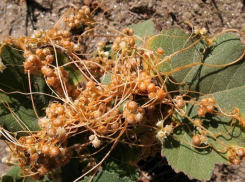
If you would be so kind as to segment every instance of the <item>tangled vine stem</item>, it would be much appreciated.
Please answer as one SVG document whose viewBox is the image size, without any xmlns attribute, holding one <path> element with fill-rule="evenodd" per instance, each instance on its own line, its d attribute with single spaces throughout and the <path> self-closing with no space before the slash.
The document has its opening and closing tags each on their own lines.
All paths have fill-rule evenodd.
<svg viewBox="0 0 245 182">
<path fill-rule="evenodd" d="M 153 51 L 144 46 L 138 46 L 135 42 L 143 39 L 135 35 L 133 29 L 125 28 L 121 32 L 93 20 L 92 15 L 89 8 L 85 6 L 80 9 L 69 9 L 51 30 L 44 31 L 36 31 L 32 37 L 21 37 L 17 39 L 10 38 L 2 41 L 1 49 L 5 46 L 16 47 L 22 50 L 25 58 L 23 68 L 28 77 L 29 93 L 16 91 L 8 92 L 1 90 L 3 94 L 10 96 L 17 93 L 30 96 L 35 113 L 41 131 L 31 131 L 15 113 L 6 100 L 0 95 L 1 102 L 5 108 L 9 110 L 18 123 L 22 127 L 23 131 L 13 133 L 2 128 L 0 132 L 6 140 L 10 156 L 3 159 L 4 162 L 20 166 L 22 170 L 20 176 L 42 180 L 46 174 L 53 178 L 58 168 L 67 164 L 73 158 L 88 159 L 90 165 L 83 170 L 84 174 L 74 181 L 79 180 L 101 166 L 102 163 L 119 142 L 141 148 L 140 158 L 144 159 L 160 150 L 166 139 L 170 137 L 185 143 L 194 148 L 200 149 L 212 148 L 220 153 L 228 153 L 228 160 L 235 164 L 239 163 L 245 155 L 243 147 L 232 146 L 221 141 L 218 137 L 230 134 L 234 124 L 237 120 L 243 127 L 245 123 L 238 108 L 230 112 L 226 111 L 220 107 L 214 98 L 198 91 L 185 90 L 183 95 L 180 90 L 169 90 L 168 86 L 169 82 L 175 85 L 187 85 L 183 83 L 176 83 L 170 78 L 173 74 L 187 68 L 198 66 L 216 67 L 221 68 L 233 65 L 244 57 L 245 52 L 237 59 L 225 64 L 208 64 L 201 61 L 208 48 L 213 44 L 220 35 L 229 32 L 234 32 L 244 36 L 241 32 L 233 29 L 224 31 L 213 37 L 207 36 L 205 29 L 198 29 L 189 24 L 194 29 L 190 37 L 161 34 L 150 37 L 145 41 L 143 45 L 160 36 L 172 37 L 187 40 L 181 49 L 165 57 L 164 50 L 160 47 Z M 202 41 L 207 45 L 200 54 L 195 62 L 164 72 L 160 71 L 159 67 L 171 62 L 172 58 L 196 46 Z M 207 114 L 214 116 L 224 116 L 232 120 L 228 131 L 215 133 L 202 123 L 202 118 Z M 105 37 L 114 41 L 110 48 L 110 52 L 105 51 L 106 42 L 99 41 L 94 45 L 96 49 L 94 53 L 83 52 L 84 47 L 81 43 L 84 39 L 91 38 Z M 31 82 L 32 76 L 42 76 L 52 93 L 50 94 L 33 91 Z M 37 114 L 41 112 L 36 111 L 34 95 L 42 95 L 49 96 L 50 103 L 46 109 L 45 117 Z M 192 143 L 175 136 L 174 131 L 187 127 L 192 137 Z M 100 162 L 95 162 L 93 156 L 111 144 L 111 148 Z M 80 142 L 71 145 L 67 144 L 70 138 L 81 134 L 85 136 Z M 198 117 L 193 118 L 189 116 L 187 111 L 189 106 L 195 106 L 199 108 L 196 114 Z M 78 29 L 82 27 L 86 27 L 81 35 L 72 35 L 70 30 Z M 118 35 L 112 36 L 98 35 L 98 32 L 106 30 Z M 18 65 L 3 65 L 2 60 L 0 66 L 3 76 L 7 66 L 20 66 Z M 201 100 L 196 100 L 188 94 L 193 93 L 203 96 Z M 214 144 L 209 143 L 208 139 L 212 139 L 224 148 L 216 148 Z M 92 146 L 99 150 L 91 153 L 86 148 Z M 190 122 L 183 122 L 177 117 L 185 117 Z M 19 137 L 20 132 L 27 134 Z M 61 56 L 66 58 L 59 61 Z"/>
</svg>

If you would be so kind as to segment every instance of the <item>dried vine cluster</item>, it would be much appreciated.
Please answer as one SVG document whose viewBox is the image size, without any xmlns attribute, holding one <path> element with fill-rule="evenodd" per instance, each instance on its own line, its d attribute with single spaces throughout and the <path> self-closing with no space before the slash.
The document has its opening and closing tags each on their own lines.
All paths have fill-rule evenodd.
<svg viewBox="0 0 245 182">
<path fill-rule="evenodd" d="M 136 41 L 144 41 L 134 33 L 134 29 L 126 28 L 119 32 L 108 26 L 107 30 L 118 34 L 109 39 L 113 41 L 110 51 L 106 51 L 107 42 L 99 41 L 95 45 L 96 51 L 90 54 L 83 52 L 83 46 L 80 39 L 91 38 L 96 38 L 96 30 L 103 30 L 100 24 L 94 21 L 89 8 L 85 6 L 80 9 L 70 9 L 51 30 L 43 31 L 35 31 L 34 36 L 15 39 L 11 38 L 2 42 L 2 46 L 16 46 L 23 51 L 24 58 L 23 67 L 30 80 L 33 74 L 42 77 L 52 92 L 50 102 L 45 111 L 45 117 L 36 115 L 40 131 L 26 131 L 26 135 L 16 139 L 14 134 L 3 129 L 1 133 L 7 140 L 9 156 L 4 158 L 4 162 L 20 166 L 22 170 L 20 176 L 41 180 L 47 175 L 55 179 L 58 169 L 68 163 L 72 157 L 89 160 L 90 162 L 84 173 L 78 180 L 98 168 L 119 142 L 132 146 L 138 146 L 141 150 L 141 159 L 159 152 L 167 137 L 174 137 L 173 134 L 177 128 L 188 127 L 192 136 L 192 143 L 187 143 L 192 147 L 202 149 L 211 147 L 219 152 L 227 152 L 229 161 L 234 164 L 238 164 L 245 155 L 244 147 L 232 146 L 220 142 L 224 150 L 217 150 L 209 141 L 209 137 L 219 142 L 218 136 L 228 134 L 232 129 L 232 125 L 237 121 L 244 127 L 244 119 L 237 108 L 230 112 L 224 111 L 212 96 L 206 95 L 200 100 L 191 99 L 187 92 L 181 95 L 179 91 L 169 91 L 167 83 L 171 80 L 171 75 L 183 69 L 197 65 L 212 66 L 198 61 L 186 66 L 180 67 L 168 72 L 159 72 L 159 66 L 163 66 L 167 62 L 171 62 L 172 57 L 194 46 L 197 42 L 204 41 L 207 48 L 212 44 L 219 35 L 212 37 L 207 36 L 205 29 L 195 29 L 190 37 L 184 37 L 187 41 L 192 39 L 198 40 L 186 48 L 179 50 L 168 56 L 164 56 L 165 50 L 159 46 L 154 50 L 150 50 L 143 45 L 137 45 Z M 213 115 L 219 115 L 231 118 L 230 130 L 225 133 L 213 133 L 204 125 L 202 120 L 207 113 Z M 86 152 L 85 148 L 91 146 L 97 149 L 96 153 L 102 151 L 108 144 L 112 144 L 110 149 L 102 160 L 96 163 L 93 159 L 93 153 Z M 193 118 L 189 117 L 187 111 L 187 105 L 198 106 L 197 117 Z M 84 133 L 82 143 L 68 145 L 69 139 Z M 85 28 L 81 35 L 73 35 L 70 30 Z M 189 125 L 175 118 L 176 114 L 188 119 Z M 65 56 L 68 61 L 61 63 L 58 59 L 58 54 Z M 30 84 L 30 96 L 35 110 L 35 101 L 32 96 L 40 93 L 32 93 Z M 0 67 L 3 75 L 7 66 L 1 62 Z M 80 80 L 76 80 L 69 75 L 77 72 Z M 243 54 L 240 59 L 226 65 L 217 65 L 221 67 L 232 65 L 241 59 Z M 204 49 L 201 55 L 203 55 L 207 49 Z M 20 125 L 24 124 L 19 121 Z"/>
</svg>

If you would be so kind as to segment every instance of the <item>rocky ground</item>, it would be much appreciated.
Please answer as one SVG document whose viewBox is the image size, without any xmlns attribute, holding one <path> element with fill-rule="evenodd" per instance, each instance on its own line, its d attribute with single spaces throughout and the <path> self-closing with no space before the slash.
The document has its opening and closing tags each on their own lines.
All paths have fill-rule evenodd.
<svg viewBox="0 0 245 182">
<path fill-rule="evenodd" d="M 85 1 L 77 0 L 2 0 L 0 3 L 0 37 L 10 35 L 15 37 L 31 35 L 34 30 L 44 30 L 52 28 L 58 20 L 69 7 L 87 5 L 97 10 L 95 12 L 95 20 L 112 26 L 119 30 L 131 24 L 140 22 L 152 18 L 155 22 L 157 31 L 160 32 L 162 29 L 174 26 L 180 27 L 188 31 L 188 27 L 184 21 L 188 21 L 196 26 L 202 27 L 206 27 L 209 33 L 213 35 L 225 29 L 234 28 L 245 32 L 245 0 L 160 0 L 83 0 Z M 230 166 L 218 165 L 216 166 L 210 181 L 229 181 L 236 182 L 245 181 L 245 165 L 242 164 L 237 166 Z M 167 162 L 163 160 L 155 169 L 165 166 L 170 172 L 172 174 L 167 181 L 176 181 L 177 178 L 181 179 L 184 175 L 181 173 L 175 174 L 167 164 Z M 4 150 L 5 147 L 3 141 L 0 146 L 0 156 L 3 157 L 5 155 Z M 5 172 L 9 167 L 1 163 L 0 168 L 0 173 Z M 141 168 L 147 171 L 147 167 L 143 168 L 144 166 Z M 154 159 L 150 160 L 154 163 Z"/>
</svg>

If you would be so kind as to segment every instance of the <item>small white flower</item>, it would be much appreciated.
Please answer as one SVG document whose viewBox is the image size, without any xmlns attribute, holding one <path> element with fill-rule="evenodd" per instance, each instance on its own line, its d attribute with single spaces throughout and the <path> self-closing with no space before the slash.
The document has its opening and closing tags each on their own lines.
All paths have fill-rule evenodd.
<svg viewBox="0 0 245 182">
<path fill-rule="evenodd" d="M 200 29 L 196 27 L 194 29 L 194 34 L 196 34 L 196 35 L 200 33 Z"/>
<path fill-rule="evenodd" d="M 137 113 L 135 116 L 136 122 L 142 122 L 144 119 L 144 115 L 141 113 Z"/>
<path fill-rule="evenodd" d="M 194 34 L 199 35 L 197 34 L 204 35 L 208 33 L 208 32 L 206 28 L 204 28 L 200 29 L 199 27 L 195 27 L 194 30 Z"/>
<path fill-rule="evenodd" d="M 2 163 L 9 163 L 9 157 L 3 157 L 2 159 Z"/>
<path fill-rule="evenodd" d="M 165 121 L 161 120 L 157 122 L 156 125 L 158 128 L 162 128 L 163 126 L 163 122 Z"/>
<path fill-rule="evenodd" d="M 202 28 L 200 31 L 200 34 L 203 35 L 207 34 L 207 29 L 206 28 Z"/>
<path fill-rule="evenodd" d="M 164 143 L 164 141 L 166 137 L 166 133 L 164 131 L 160 130 L 159 130 L 156 135 L 156 138 L 162 143 Z"/>
<path fill-rule="evenodd" d="M 5 148 L 6 152 L 11 152 L 11 149 L 8 147 Z"/>
<path fill-rule="evenodd" d="M 109 52 L 107 50 L 106 52 L 102 52 L 101 56 L 105 57 L 109 57 Z"/>
<path fill-rule="evenodd" d="M 172 125 L 166 125 L 164 128 L 165 135 L 168 136 L 172 133 L 173 133 L 173 129 Z"/>
<path fill-rule="evenodd" d="M 96 137 L 95 135 L 90 135 L 89 138 L 90 141 L 94 140 Z"/>
<path fill-rule="evenodd" d="M 1 57 L 0 59 L 0 72 L 2 73 L 4 69 L 8 68 L 3 64 Z"/>
<path fill-rule="evenodd" d="M 208 139 L 206 135 L 200 135 L 201 144 L 202 143 L 206 145 L 208 144 Z"/>
<path fill-rule="evenodd" d="M 101 145 L 101 141 L 96 137 L 92 142 L 93 147 L 95 148 L 99 148 Z"/>
</svg>

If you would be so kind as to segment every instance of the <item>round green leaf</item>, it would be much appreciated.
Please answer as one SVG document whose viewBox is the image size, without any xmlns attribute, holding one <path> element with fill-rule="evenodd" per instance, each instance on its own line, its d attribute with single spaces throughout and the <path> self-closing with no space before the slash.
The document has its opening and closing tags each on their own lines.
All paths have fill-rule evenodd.
<svg viewBox="0 0 245 182">
<path fill-rule="evenodd" d="M 245 76 L 244 72 L 245 66 L 243 59 L 236 63 L 229 66 L 212 67 L 212 66 L 197 64 L 195 67 L 190 64 L 197 62 L 212 65 L 223 65 L 231 63 L 237 60 L 242 56 L 244 49 L 239 38 L 233 34 L 229 33 L 220 35 L 212 45 L 208 48 L 202 56 L 203 50 L 207 47 L 204 41 L 197 41 L 198 37 L 194 39 L 189 39 L 189 35 L 178 29 L 171 29 L 166 31 L 163 31 L 161 35 L 155 37 L 148 42 L 147 48 L 155 50 L 159 47 L 163 48 L 165 52 L 162 58 L 169 59 L 157 68 L 162 73 L 169 76 L 174 81 L 178 83 L 182 83 L 182 86 L 175 87 L 174 89 L 182 91 L 183 94 L 189 91 L 189 95 L 195 100 L 199 100 L 204 97 L 195 92 L 199 92 L 215 98 L 219 106 L 226 112 L 231 112 L 236 106 L 240 109 L 242 114 L 245 115 L 245 94 L 244 90 L 245 84 L 244 80 Z M 190 178 L 196 178 L 200 180 L 204 180 L 209 179 L 215 164 L 220 163 L 228 163 L 228 154 L 224 144 L 236 147 L 244 147 L 244 130 L 236 121 L 231 131 L 230 129 L 232 119 L 228 117 L 206 114 L 205 118 L 201 118 L 205 127 L 211 132 L 215 134 L 220 133 L 226 133 L 215 138 L 208 134 L 208 143 L 214 145 L 205 149 L 198 149 L 192 146 L 192 132 L 197 133 L 188 119 L 178 116 L 177 118 L 181 123 L 185 123 L 189 125 L 190 129 L 184 125 L 175 130 L 173 137 L 168 137 L 163 145 L 162 154 L 167 157 L 169 164 L 177 171 L 182 171 L 187 174 Z M 189 117 L 193 118 L 197 118 L 197 112 L 198 106 L 188 105 L 186 112 Z M 189 47 L 192 43 L 194 45 Z M 179 52 L 175 54 L 178 50 Z"/>
</svg>

